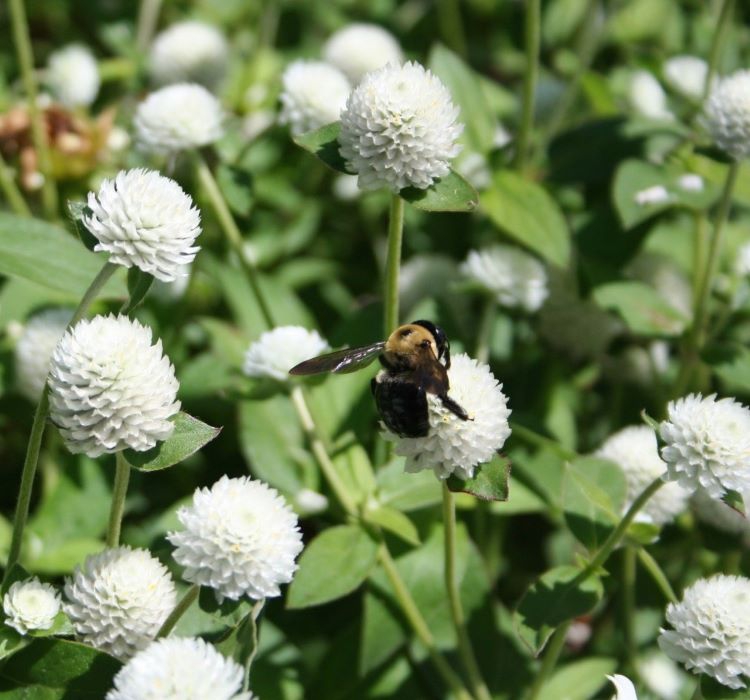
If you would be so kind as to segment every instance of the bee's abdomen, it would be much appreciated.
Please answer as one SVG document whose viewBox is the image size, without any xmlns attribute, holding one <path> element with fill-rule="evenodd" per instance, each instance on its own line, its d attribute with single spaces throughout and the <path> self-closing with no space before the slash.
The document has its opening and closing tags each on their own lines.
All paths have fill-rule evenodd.
<svg viewBox="0 0 750 700">
<path fill-rule="evenodd" d="M 381 372 L 372 382 L 372 388 L 378 411 L 384 423 L 388 429 L 402 437 L 422 437 L 427 435 L 429 431 L 428 406 L 425 391 L 416 384 L 395 376 L 390 375 L 386 372 Z"/>
</svg>

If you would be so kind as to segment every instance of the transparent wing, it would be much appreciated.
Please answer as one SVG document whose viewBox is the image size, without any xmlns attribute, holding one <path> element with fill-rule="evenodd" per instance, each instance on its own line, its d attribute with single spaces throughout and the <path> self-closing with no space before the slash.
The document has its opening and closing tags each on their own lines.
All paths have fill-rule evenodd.
<svg viewBox="0 0 750 700">
<path fill-rule="evenodd" d="M 304 361 L 291 369 L 289 373 L 293 375 L 305 375 L 329 372 L 336 373 L 347 373 L 356 371 L 369 365 L 382 351 L 386 343 L 382 341 L 371 345 L 340 350 Z"/>
</svg>

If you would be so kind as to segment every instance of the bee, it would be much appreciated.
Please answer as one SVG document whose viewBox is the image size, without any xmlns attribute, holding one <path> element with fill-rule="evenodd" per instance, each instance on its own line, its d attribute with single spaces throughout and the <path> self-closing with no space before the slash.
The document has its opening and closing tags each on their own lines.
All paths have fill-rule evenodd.
<svg viewBox="0 0 750 700">
<path fill-rule="evenodd" d="M 290 370 L 291 375 L 307 375 L 327 372 L 348 373 L 364 368 L 378 356 L 382 368 L 370 383 L 379 415 L 388 429 L 401 437 L 424 437 L 430 432 L 427 393 L 436 396 L 446 408 L 462 420 L 470 420 L 467 412 L 448 395 L 450 385 L 447 371 L 450 367 L 450 348 L 448 339 L 443 330 L 430 321 L 419 320 L 399 326 L 387 339 L 370 345 L 337 351 L 304 361 Z"/>
</svg>

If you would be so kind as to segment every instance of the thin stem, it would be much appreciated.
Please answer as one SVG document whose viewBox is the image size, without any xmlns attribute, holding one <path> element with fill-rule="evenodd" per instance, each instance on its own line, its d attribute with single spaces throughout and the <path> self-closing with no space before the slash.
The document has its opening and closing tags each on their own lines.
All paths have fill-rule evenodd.
<svg viewBox="0 0 750 700">
<path fill-rule="evenodd" d="M 47 218 L 53 218 L 57 215 L 58 198 L 55 183 L 53 178 L 44 117 L 37 104 L 37 87 L 34 69 L 34 60 L 25 9 L 23 0 L 9 0 L 9 9 L 11 17 L 12 29 L 17 56 L 21 72 L 21 76 L 28 103 L 29 114 L 31 122 L 32 138 L 38 161 L 39 169 L 43 177 L 42 188 L 42 203 Z"/>
<path fill-rule="evenodd" d="M 484 303 L 480 320 L 475 352 L 475 356 L 478 361 L 482 363 L 487 363 L 490 356 L 490 345 L 492 338 L 492 333 L 496 316 L 497 304 L 494 297 L 488 297 Z"/>
<path fill-rule="evenodd" d="M 193 584 L 178 602 L 157 633 L 156 638 L 162 638 L 168 636 L 182 616 L 191 606 L 198 597 L 201 587 L 197 584 Z"/>
<path fill-rule="evenodd" d="M 702 277 L 706 262 L 707 241 L 706 236 L 706 219 L 704 211 L 695 214 L 693 261 L 692 279 L 693 293 L 693 311 L 698 307 L 699 291 L 702 281 Z"/>
<path fill-rule="evenodd" d="M 119 544 L 122 520 L 124 512 L 125 502 L 130 475 L 131 467 L 125 458 L 122 451 L 116 452 L 116 465 L 115 478 L 106 540 L 107 548 L 116 548 Z"/>
<path fill-rule="evenodd" d="M 465 670 L 469 677 L 473 695 L 479 700 L 491 700 L 491 695 L 482 676 L 466 627 L 465 616 L 460 598 L 457 582 L 456 565 L 456 517 L 454 496 L 444 482 L 442 486 L 443 498 L 444 550 L 444 575 L 446 588 L 453 625 L 456 633 L 459 653 Z"/>
<path fill-rule="evenodd" d="M 565 447 L 553 439 L 540 434 L 529 428 L 521 425 L 515 422 L 511 422 L 511 434 L 532 445 L 537 447 L 548 448 L 557 453 L 562 459 L 571 460 L 579 457 L 576 452 Z"/>
<path fill-rule="evenodd" d="M 379 560 L 393 588 L 396 598 L 410 625 L 415 633 L 427 650 L 436 669 L 446 683 L 460 700 L 471 700 L 472 696 L 468 692 L 460 679 L 447 662 L 436 649 L 435 641 L 418 607 L 398 571 L 392 556 L 385 545 L 381 545 L 378 554 Z"/>
<path fill-rule="evenodd" d="M 622 618 L 627 662 L 631 669 L 635 669 L 636 647 L 634 626 L 635 604 L 636 568 L 636 550 L 634 546 L 629 545 L 623 548 L 622 579 Z"/>
<path fill-rule="evenodd" d="M 514 164 L 517 170 L 522 171 L 526 168 L 533 125 L 535 95 L 538 76 L 538 65 L 540 45 L 540 21 L 541 15 L 540 0 L 526 0 L 525 33 L 525 51 L 526 61 L 523 88 L 521 121 L 516 146 L 515 160 Z"/>
<path fill-rule="evenodd" d="M 258 643 L 259 637 L 258 628 L 259 626 L 258 619 L 265 605 L 266 599 L 264 598 L 255 603 L 250 613 L 253 625 L 252 632 L 252 642 L 253 640 L 252 650 L 245 661 L 244 677 L 242 690 L 246 693 L 249 689 L 250 681 L 250 670 L 255 657 L 258 651 Z"/>
<path fill-rule="evenodd" d="M 716 29 L 713 36 L 709 54 L 708 64 L 701 103 L 704 102 L 710 93 L 713 80 L 718 70 L 719 57 L 721 49 L 724 44 L 724 40 L 733 12 L 734 0 L 723 0 Z"/>
<path fill-rule="evenodd" d="M 637 551 L 638 558 L 644 568 L 651 576 L 668 601 L 673 603 L 677 603 L 678 599 L 665 574 L 659 565 L 650 553 L 641 546 Z"/>
<path fill-rule="evenodd" d="M 539 671 L 525 700 L 536 700 L 540 692 L 554 669 L 556 665 L 564 645 L 568 629 L 571 623 L 568 621 L 557 628 L 549 642 Z"/>
<path fill-rule="evenodd" d="M 12 170 L 8 166 L 0 153 L 0 187 L 6 200 L 14 212 L 21 216 L 32 216 L 31 212 L 20 190 L 16 184 Z"/>
<path fill-rule="evenodd" d="M 384 337 L 388 337 L 397 326 L 399 322 L 399 278 L 403 232 L 404 202 L 397 194 L 392 194 L 389 212 L 388 236 L 384 302 Z"/>
<path fill-rule="evenodd" d="M 36 409 L 30 435 L 24 462 L 14 518 L 13 529 L 5 573 L 6 579 L 8 573 L 19 560 L 37 467 L 41 443 L 46 425 L 46 419 L 49 408 L 49 398 L 46 383 Z M 106 262 L 87 290 L 68 324 L 69 329 L 79 320 L 83 317 L 94 298 L 114 272 L 117 266 Z"/>
<path fill-rule="evenodd" d="M 438 20 L 441 35 L 448 46 L 459 55 L 465 58 L 467 55 L 467 48 L 459 0 L 439 0 L 437 4 Z"/>
<path fill-rule="evenodd" d="M 246 253 L 241 233 L 232 215 L 228 205 L 210 169 L 202 156 L 196 152 L 195 161 L 198 178 L 207 193 L 221 226 L 231 246 L 237 255 L 245 271 L 253 293 L 268 329 L 274 328 L 275 324 L 269 307 L 261 289 L 258 277 L 258 272 L 254 263 Z"/>
<path fill-rule="evenodd" d="M 148 47 L 155 32 L 162 0 L 141 0 L 137 21 L 136 42 L 136 46 L 138 53 L 143 53 Z"/>
</svg>

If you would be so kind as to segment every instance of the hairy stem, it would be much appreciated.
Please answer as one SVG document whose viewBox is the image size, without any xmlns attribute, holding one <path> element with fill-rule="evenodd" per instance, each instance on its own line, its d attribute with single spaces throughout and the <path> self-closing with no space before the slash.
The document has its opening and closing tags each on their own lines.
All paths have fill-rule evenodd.
<svg viewBox="0 0 750 700">
<path fill-rule="evenodd" d="M 637 552 L 638 558 L 646 571 L 650 574 L 652 578 L 664 595 L 668 602 L 677 603 L 678 599 L 665 574 L 659 565 L 650 553 L 645 548 L 640 547 Z"/>
<path fill-rule="evenodd" d="M 539 66 L 541 5 L 540 0 L 526 0 L 525 5 L 526 10 L 525 21 L 525 50 L 526 62 L 523 87 L 521 120 L 516 145 L 515 160 L 514 164 L 517 170 L 524 171 L 529 155 L 534 113 L 535 97 Z"/>
<path fill-rule="evenodd" d="M 178 602 L 159 630 L 156 636 L 157 639 L 168 636 L 180 619 L 184 613 L 188 610 L 198 597 L 201 587 L 197 584 L 193 584 Z"/>
<path fill-rule="evenodd" d="M 384 337 L 388 337 L 397 326 L 399 322 L 399 279 L 403 231 L 404 207 L 404 200 L 400 198 L 398 194 L 392 194 L 389 212 L 388 237 L 385 284 L 384 307 Z"/>
<path fill-rule="evenodd" d="M 108 548 L 113 548 L 119 545 L 122 521 L 131 468 L 122 451 L 116 452 L 116 465 L 115 478 L 107 533 L 106 542 Z"/>
</svg>

